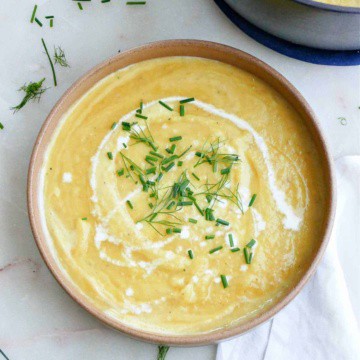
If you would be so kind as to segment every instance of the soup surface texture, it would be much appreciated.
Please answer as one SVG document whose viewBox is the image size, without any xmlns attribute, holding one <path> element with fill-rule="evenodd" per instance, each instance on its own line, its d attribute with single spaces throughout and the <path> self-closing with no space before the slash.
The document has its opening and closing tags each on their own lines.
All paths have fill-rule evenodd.
<svg viewBox="0 0 360 360">
<path fill-rule="evenodd" d="M 275 304 L 293 288 L 309 266 L 319 245 L 323 231 L 327 193 L 320 156 L 307 128 L 297 112 L 279 93 L 254 75 L 221 62 L 192 57 L 170 57 L 141 62 L 113 73 L 98 83 L 77 102 L 62 119 L 48 149 L 42 172 L 42 219 L 52 251 L 63 271 L 88 301 L 109 316 L 132 327 L 167 334 L 191 334 L 207 332 L 246 321 Z"/>
</svg>

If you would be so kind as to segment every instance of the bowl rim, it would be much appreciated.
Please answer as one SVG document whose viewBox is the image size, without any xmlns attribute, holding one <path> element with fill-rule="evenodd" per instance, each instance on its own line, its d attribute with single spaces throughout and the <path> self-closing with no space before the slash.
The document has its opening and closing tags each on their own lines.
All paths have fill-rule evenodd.
<svg viewBox="0 0 360 360">
<path fill-rule="evenodd" d="M 336 200 L 335 175 L 333 163 L 327 144 L 314 113 L 308 104 L 296 88 L 286 79 L 275 70 L 265 63 L 249 54 L 235 48 L 218 43 L 200 40 L 177 39 L 152 42 L 120 53 L 102 62 L 81 76 L 60 98 L 50 112 L 43 124 L 34 145 L 29 166 L 27 184 L 27 202 L 30 224 L 36 244 L 45 263 L 56 280 L 72 299 L 103 323 L 131 337 L 151 343 L 181 346 L 192 346 L 212 344 L 238 336 L 269 320 L 289 303 L 300 291 L 314 273 L 323 255 L 329 240 L 334 220 Z M 52 255 L 40 222 L 39 210 L 40 176 L 46 150 L 49 146 L 50 138 L 43 145 L 43 139 L 45 135 L 52 137 L 61 117 L 71 105 L 75 103 L 82 95 L 75 97 L 67 107 L 62 108 L 63 103 L 71 97 L 79 87 L 91 82 L 103 70 L 109 69 L 117 63 L 129 58 L 143 58 L 133 63 L 145 60 L 169 56 L 186 56 L 199 57 L 217 60 L 216 56 L 225 56 L 235 63 L 250 67 L 254 71 L 262 71 L 262 76 L 245 69 L 265 81 L 261 76 L 266 77 L 275 83 L 270 86 L 278 86 L 284 90 L 284 95 L 279 89 L 275 89 L 290 102 L 289 98 L 300 107 L 301 115 L 307 126 L 311 126 L 312 136 L 316 136 L 318 152 L 320 151 L 325 164 L 325 169 L 329 192 L 327 217 L 324 222 L 324 231 L 321 243 L 310 265 L 299 280 L 279 302 L 256 317 L 245 323 L 205 333 L 186 335 L 175 334 L 171 335 L 145 331 L 117 321 L 92 305 L 85 295 L 81 293 L 61 269 Z M 124 66 L 120 66 L 104 75 L 100 79 L 105 77 Z M 97 79 L 81 94 L 84 95 L 99 79 Z M 55 127 L 47 134 L 48 129 L 51 124 Z M 197 55 L 199 51 L 209 56 Z M 58 111 L 61 115 L 56 119 Z M 285 96 L 287 92 L 289 99 Z"/>
<path fill-rule="evenodd" d="M 323 3 L 319 1 L 311 0 L 293 0 L 294 2 L 302 4 L 311 7 L 329 11 L 341 13 L 360 14 L 360 7 L 346 6 L 338 5 Z"/>
</svg>

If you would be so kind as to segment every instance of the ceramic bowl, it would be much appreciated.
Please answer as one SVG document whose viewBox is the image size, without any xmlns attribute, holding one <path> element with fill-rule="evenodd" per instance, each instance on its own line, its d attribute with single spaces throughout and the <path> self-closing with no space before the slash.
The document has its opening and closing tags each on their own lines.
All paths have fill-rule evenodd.
<svg viewBox="0 0 360 360">
<path fill-rule="evenodd" d="M 84 308 L 104 323 L 130 336 L 146 341 L 171 345 L 197 345 L 215 343 L 244 333 L 270 319 L 296 296 L 306 283 L 314 272 L 326 248 L 333 222 L 335 203 L 334 174 L 330 155 L 314 114 L 304 99 L 294 87 L 283 77 L 273 69 L 261 61 L 239 50 L 220 44 L 202 41 L 190 40 L 171 40 L 153 43 L 121 53 L 95 67 L 83 76 L 69 88 L 53 108 L 42 127 L 35 144 L 30 163 L 28 178 L 28 211 L 32 229 L 37 245 L 46 264 L 56 279 L 72 298 Z M 277 303 L 266 311 L 259 313 L 257 317 L 245 323 L 203 334 L 189 335 L 163 335 L 132 328 L 108 316 L 93 306 L 68 278 L 60 268 L 49 247 L 41 221 L 40 212 L 40 195 L 42 191 L 40 179 L 40 175 L 46 150 L 63 114 L 85 93 L 97 82 L 113 72 L 126 66 L 145 60 L 167 56 L 191 56 L 217 60 L 240 68 L 258 77 L 273 87 L 298 111 L 309 130 L 316 144 L 324 165 L 326 181 L 329 185 L 328 203 L 326 207 L 325 221 L 322 236 L 319 240 L 319 246 L 310 266 L 306 270 L 299 282 Z"/>
<path fill-rule="evenodd" d="M 334 50 L 360 50 L 360 8 L 349 7 L 330 5 L 310 0 L 224 0 L 228 5 L 240 15 L 253 24 L 263 30 L 282 39 L 301 45 L 319 49 Z"/>
</svg>

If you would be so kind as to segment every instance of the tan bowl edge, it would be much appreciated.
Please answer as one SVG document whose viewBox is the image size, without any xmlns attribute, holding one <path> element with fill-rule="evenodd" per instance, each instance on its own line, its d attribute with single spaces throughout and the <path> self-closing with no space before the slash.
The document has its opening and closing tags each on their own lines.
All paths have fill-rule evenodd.
<svg viewBox="0 0 360 360">
<path fill-rule="evenodd" d="M 242 334 L 267 321 L 288 304 L 301 290 L 315 271 L 328 243 L 334 219 L 336 201 L 335 178 L 332 160 L 327 145 L 315 116 L 310 107 L 296 89 L 282 76 L 273 69 L 258 59 L 237 49 L 217 43 L 195 40 L 170 40 L 152 43 L 123 52 L 100 64 L 88 72 L 73 84 L 58 101 L 46 119 L 42 127 L 35 143 L 29 166 L 27 195 L 28 199 L 28 211 L 32 230 L 37 245 L 46 264 L 57 281 L 75 301 L 105 324 L 134 338 L 153 343 L 183 346 L 192 346 L 210 344 Z M 111 73 L 127 65 L 141 61 L 166 56 L 194 56 L 217 60 L 236 66 L 253 74 L 269 84 L 294 106 L 306 123 L 317 145 L 325 167 L 325 177 L 329 187 L 327 212 L 322 240 L 310 266 L 298 283 L 283 299 L 274 306 L 247 323 L 202 334 L 188 335 L 164 335 L 135 329 L 116 321 L 94 307 L 76 288 L 60 269 L 49 250 L 41 224 L 39 213 L 39 177 L 44 158 L 44 153 L 59 120 L 66 110 L 89 89 L 97 82 Z"/>
</svg>

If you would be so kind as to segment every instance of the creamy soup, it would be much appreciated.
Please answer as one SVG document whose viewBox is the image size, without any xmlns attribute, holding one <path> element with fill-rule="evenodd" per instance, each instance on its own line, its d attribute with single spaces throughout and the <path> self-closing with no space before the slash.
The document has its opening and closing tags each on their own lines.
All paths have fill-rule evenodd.
<svg viewBox="0 0 360 360">
<path fill-rule="evenodd" d="M 358 7 L 360 7 L 360 0 L 315 0 L 315 1 L 327 4 L 339 6 Z"/>
<path fill-rule="evenodd" d="M 282 96 L 264 82 L 250 73 L 217 61 L 187 57 L 171 57 L 142 62 L 115 72 L 100 82 L 84 95 L 63 118 L 47 152 L 43 173 L 43 221 L 52 250 L 61 267 L 82 294 L 94 305 L 109 316 L 133 327 L 168 334 L 190 334 L 207 332 L 246 321 L 272 306 L 289 292 L 308 268 L 321 241 L 328 192 L 324 181 L 322 161 L 310 134 L 299 114 Z"/>
</svg>

